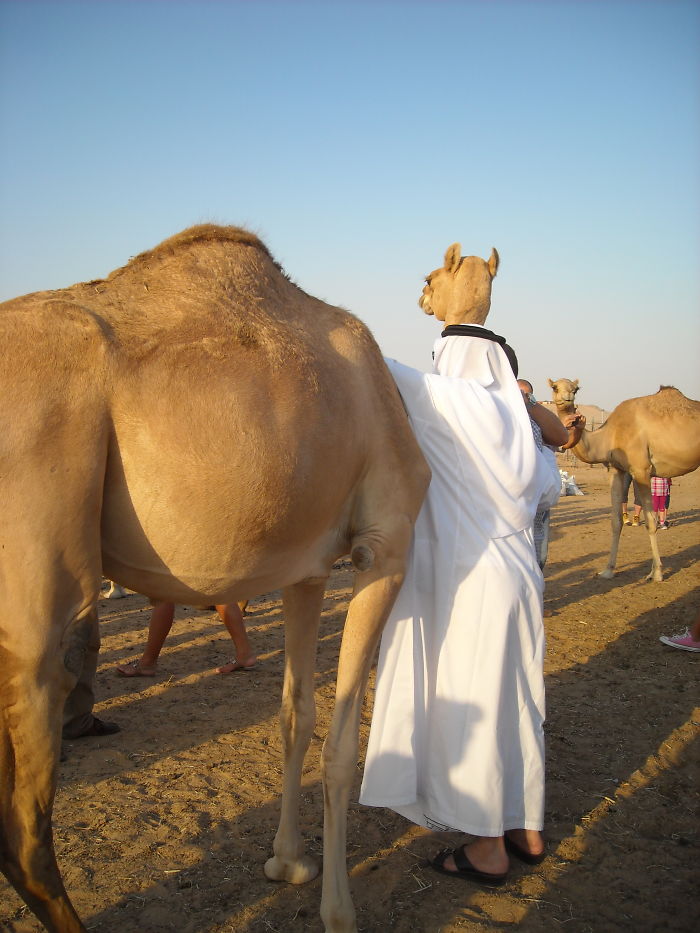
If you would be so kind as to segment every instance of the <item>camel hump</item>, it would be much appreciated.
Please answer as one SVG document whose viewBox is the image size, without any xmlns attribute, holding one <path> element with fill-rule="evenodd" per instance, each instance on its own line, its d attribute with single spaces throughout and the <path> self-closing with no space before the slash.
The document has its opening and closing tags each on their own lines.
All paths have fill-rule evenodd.
<svg viewBox="0 0 700 933">
<path fill-rule="evenodd" d="M 660 424 L 671 419 L 689 419 L 696 420 L 700 415 L 700 402 L 688 398 L 674 386 L 661 386 L 655 394 L 627 399 L 620 403 L 611 414 L 607 421 L 617 426 L 634 423 L 643 431 L 648 431 L 650 423 Z"/>
<path fill-rule="evenodd" d="M 226 243 L 254 247 L 271 256 L 265 244 L 253 233 L 243 228 L 235 226 L 224 226 L 213 224 L 200 224 L 188 228 L 166 239 L 156 246 L 135 256 L 127 265 L 131 265 L 171 255 L 187 247 L 197 244 Z"/>
<path fill-rule="evenodd" d="M 133 256 L 126 264 L 115 269 L 104 279 L 95 279 L 83 284 L 90 287 L 108 286 L 125 277 L 129 279 L 143 274 L 147 270 L 151 273 L 163 262 L 193 250 L 203 255 L 218 247 L 252 247 L 268 260 L 281 272 L 281 267 L 274 259 L 266 246 L 257 235 L 241 227 L 210 224 L 200 224 L 188 228 L 175 234 L 155 246 Z"/>
<path fill-rule="evenodd" d="M 662 415 L 671 414 L 684 414 L 697 413 L 700 402 L 690 399 L 674 386 L 669 386 L 661 385 L 657 393 L 648 397 L 650 406 L 654 412 Z"/>
</svg>

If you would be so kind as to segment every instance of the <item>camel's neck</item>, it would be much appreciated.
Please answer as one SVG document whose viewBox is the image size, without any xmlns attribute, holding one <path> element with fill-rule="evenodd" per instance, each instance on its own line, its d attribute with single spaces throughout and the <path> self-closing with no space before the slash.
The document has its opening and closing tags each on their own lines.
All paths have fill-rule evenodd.
<svg viewBox="0 0 700 933">
<path fill-rule="evenodd" d="M 609 444 L 608 432 L 605 424 L 594 431 L 584 430 L 581 435 L 579 442 L 571 449 L 576 456 L 583 461 L 590 464 L 608 462 L 610 449 Z"/>
<path fill-rule="evenodd" d="M 578 443 L 569 449 L 582 461 L 590 464 L 607 462 L 609 458 L 609 438 L 605 423 L 595 431 L 583 430 Z M 576 412 L 575 404 L 571 401 L 561 402 L 555 402 L 558 416 L 563 423 L 565 416 Z"/>
</svg>

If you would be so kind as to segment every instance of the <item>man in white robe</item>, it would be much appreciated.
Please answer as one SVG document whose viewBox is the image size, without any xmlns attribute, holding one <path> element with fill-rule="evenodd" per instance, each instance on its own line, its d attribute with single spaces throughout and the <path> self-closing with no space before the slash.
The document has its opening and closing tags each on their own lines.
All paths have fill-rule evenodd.
<svg viewBox="0 0 700 933">
<path fill-rule="evenodd" d="M 537 504 L 552 484 L 552 476 L 535 445 L 532 430 L 513 371 L 502 347 L 485 328 L 448 328 L 434 346 L 434 374 L 424 374 L 389 360 L 419 443 L 434 474 L 417 523 L 406 578 L 381 641 L 373 716 L 360 800 L 367 805 L 389 807 L 416 823 L 434 829 L 460 830 L 480 838 L 466 848 L 441 854 L 432 865 L 442 872 L 494 883 L 504 880 L 508 862 L 505 846 L 527 860 L 540 860 L 544 789 L 544 708 L 542 594 L 543 580 L 534 551 L 532 527 Z M 484 330 L 484 336 L 464 336 L 461 332 Z"/>
</svg>

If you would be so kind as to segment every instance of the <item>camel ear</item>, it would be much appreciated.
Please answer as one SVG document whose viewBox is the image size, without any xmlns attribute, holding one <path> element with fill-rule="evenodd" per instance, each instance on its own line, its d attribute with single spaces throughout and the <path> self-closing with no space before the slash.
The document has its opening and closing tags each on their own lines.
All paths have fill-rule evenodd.
<svg viewBox="0 0 700 933">
<path fill-rule="evenodd" d="M 579 385 L 579 380 L 577 379 L 572 383 L 575 388 L 576 391 L 578 391 Z"/>
<path fill-rule="evenodd" d="M 549 385 L 551 388 L 555 388 L 556 382 L 549 378 L 548 381 Z"/>
<path fill-rule="evenodd" d="M 459 265 L 461 258 L 461 245 L 458 243 L 453 243 L 447 250 L 445 254 L 444 268 L 447 272 L 451 273 L 455 272 Z"/>
<path fill-rule="evenodd" d="M 495 248 L 492 248 L 491 255 L 488 264 L 489 270 L 492 278 L 495 277 L 499 266 L 500 260 L 499 254 Z"/>
</svg>

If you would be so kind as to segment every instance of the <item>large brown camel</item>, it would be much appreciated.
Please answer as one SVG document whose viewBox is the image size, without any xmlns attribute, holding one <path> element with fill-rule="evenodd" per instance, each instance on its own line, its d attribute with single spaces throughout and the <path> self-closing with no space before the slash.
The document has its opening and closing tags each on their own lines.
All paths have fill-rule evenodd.
<svg viewBox="0 0 700 933">
<path fill-rule="evenodd" d="M 407 549 L 430 475 L 394 384 L 369 330 L 352 315 L 309 296 L 291 283 L 256 236 L 237 228 L 206 225 L 185 230 L 101 280 L 22 297 L 1 305 L 0 440 L 0 868 L 49 931 L 68 933 L 85 930 L 64 888 L 53 850 L 51 816 L 58 774 L 63 703 L 78 678 L 103 576 L 154 599 L 199 606 L 227 603 L 282 587 L 286 628 L 286 657 L 281 716 L 285 763 L 279 828 L 265 870 L 268 878 L 301 884 L 317 875 L 317 865 L 305 855 L 297 818 L 302 767 L 315 723 L 314 674 L 317 634 L 325 584 L 335 559 L 348 553 L 358 572 L 340 649 L 335 710 L 322 755 L 325 807 L 322 915 L 326 929 L 338 933 L 356 930 L 345 859 L 346 808 L 357 761 L 360 710 L 375 647 L 402 580 Z"/>
<path fill-rule="evenodd" d="M 675 477 L 691 472 L 700 466 L 700 402 L 689 399 L 674 387 L 662 386 L 656 394 L 627 400 L 619 404 L 601 427 L 593 431 L 586 430 L 575 432 L 567 445 L 579 459 L 587 463 L 604 463 L 613 468 L 611 483 L 611 549 L 607 566 L 599 575 L 610 580 L 614 575 L 622 523 L 621 507 L 623 496 L 625 474 L 629 472 L 637 482 L 645 514 L 652 555 L 652 566 L 646 580 L 662 581 L 663 573 L 656 535 L 656 523 L 652 507 L 650 476 Z M 579 381 L 561 378 L 549 381 L 557 411 L 562 420 L 576 410 L 575 397 L 580 388 Z"/>
</svg>

